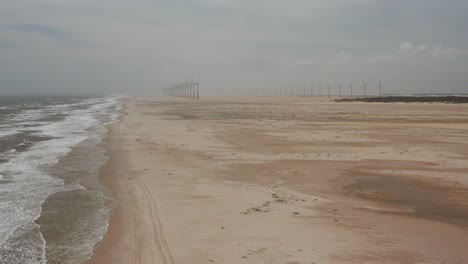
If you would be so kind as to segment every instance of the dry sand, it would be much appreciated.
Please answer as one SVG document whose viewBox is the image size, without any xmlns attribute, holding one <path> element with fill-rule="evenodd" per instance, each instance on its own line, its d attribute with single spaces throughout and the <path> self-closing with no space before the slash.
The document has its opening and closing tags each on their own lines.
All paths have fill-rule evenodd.
<svg viewBox="0 0 468 264">
<path fill-rule="evenodd" d="M 233 263 L 298 263 L 311 264 L 332 263 L 467 263 L 468 257 L 468 105 L 431 104 L 335 103 L 323 98 L 234 98 L 209 98 L 198 101 L 162 98 L 133 98 L 128 100 L 122 121 L 113 125 L 106 144 L 110 160 L 103 170 L 102 180 L 120 201 L 112 216 L 109 231 L 90 263 L 130 264 L 135 263 Z"/>
</svg>

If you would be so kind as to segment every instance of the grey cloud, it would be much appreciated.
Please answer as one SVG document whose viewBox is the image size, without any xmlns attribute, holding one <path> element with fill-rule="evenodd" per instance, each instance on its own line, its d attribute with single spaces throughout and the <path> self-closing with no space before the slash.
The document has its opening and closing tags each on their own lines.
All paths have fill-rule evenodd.
<svg viewBox="0 0 468 264">
<path fill-rule="evenodd" d="M 0 39 L 0 50 L 4 50 L 12 48 L 15 48 L 15 44 L 10 42 L 11 41 Z"/>
<path fill-rule="evenodd" d="M 143 0 L 127 1 L 103 0 L 60 1 L 54 0 L 25 0 L 21 1 L 2 1 L 0 7 L 0 31 L 0 49 L 9 51 L 0 53 L 0 83 L 2 89 L 51 91 L 91 91 L 156 94 L 160 88 L 188 78 L 201 76 L 204 91 L 220 93 L 259 86 L 280 86 L 314 84 L 328 80 L 332 83 L 367 80 L 372 84 L 382 78 L 392 92 L 411 91 L 418 92 L 438 91 L 440 83 L 445 83 L 449 90 L 456 92 L 466 90 L 468 81 L 468 26 L 468 17 L 464 14 L 468 7 L 468 1 L 454 0 L 397 0 L 391 1 L 369 0 L 299 0 L 289 1 L 245 0 L 173 0 L 150 1 Z"/>
<path fill-rule="evenodd" d="M 13 24 L 15 25 L 11 25 L 5 26 L 8 28 L 17 30 L 23 32 L 27 32 L 38 33 L 45 36 L 56 39 L 61 39 L 68 38 L 68 34 L 67 34 L 63 31 L 55 27 L 53 27 L 41 24 Z"/>
<path fill-rule="evenodd" d="M 52 40 L 77 46 L 83 46 L 81 47 L 90 46 L 94 46 L 91 42 L 83 40 L 75 34 L 65 31 L 58 27 L 54 26 L 50 26 L 45 24 L 35 23 L 20 23 L 16 24 L 3 25 L 1 28 L 13 30 L 24 33 L 38 34 L 44 37 Z"/>
<path fill-rule="evenodd" d="M 441 45 L 433 46 L 429 46 L 425 44 L 421 44 L 417 45 L 407 41 L 408 42 L 401 43 L 398 49 L 397 49 L 392 53 L 383 54 L 375 56 L 369 59 L 369 62 L 374 63 L 408 63 L 423 59 L 448 60 L 458 60 L 462 59 L 468 55 L 468 50 L 439 46 Z"/>
</svg>

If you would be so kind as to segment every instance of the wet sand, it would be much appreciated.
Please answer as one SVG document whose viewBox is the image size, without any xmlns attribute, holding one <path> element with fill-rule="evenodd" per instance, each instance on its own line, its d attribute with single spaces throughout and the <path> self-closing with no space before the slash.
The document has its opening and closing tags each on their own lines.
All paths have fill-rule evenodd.
<svg viewBox="0 0 468 264">
<path fill-rule="evenodd" d="M 463 263 L 468 257 L 468 135 L 468 105 L 379 103 L 334 103 L 332 98 L 302 98 L 218 97 L 194 101 L 170 98 L 130 98 L 121 122 L 112 125 L 106 145 L 110 160 L 102 172 L 102 181 L 120 201 L 112 216 L 109 231 L 89 263 L 348 263 Z"/>
</svg>

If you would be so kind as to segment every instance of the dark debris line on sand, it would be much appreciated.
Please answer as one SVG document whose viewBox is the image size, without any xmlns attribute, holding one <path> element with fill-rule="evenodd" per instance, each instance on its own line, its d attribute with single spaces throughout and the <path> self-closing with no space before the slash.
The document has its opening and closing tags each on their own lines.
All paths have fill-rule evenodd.
<svg viewBox="0 0 468 264">
<path fill-rule="evenodd" d="M 383 97 L 368 97 L 350 98 L 336 99 L 335 102 L 383 102 L 387 103 L 394 102 L 415 103 L 419 102 L 420 103 L 435 103 L 439 102 L 442 103 L 446 103 L 463 104 L 468 103 L 468 96 L 387 96 Z"/>
</svg>

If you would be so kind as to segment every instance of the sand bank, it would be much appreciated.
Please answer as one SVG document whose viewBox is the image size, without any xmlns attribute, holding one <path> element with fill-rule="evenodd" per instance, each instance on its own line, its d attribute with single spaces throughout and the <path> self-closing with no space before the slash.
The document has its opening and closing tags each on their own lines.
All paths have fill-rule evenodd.
<svg viewBox="0 0 468 264">
<path fill-rule="evenodd" d="M 239 98 L 210 98 L 197 101 L 162 98 L 133 98 L 128 101 L 122 121 L 113 125 L 106 144 L 110 160 L 102 171 L 102 180 L 120 201 L 112 216 L 109 231 L 90 263 L 298 263 L 461 263 L 468 258 L 466 247 L 468 243 L 468 105 L 421 104 L 335 103 L 327 99 L 293 98 Z"/>
</svg>

